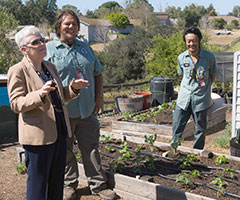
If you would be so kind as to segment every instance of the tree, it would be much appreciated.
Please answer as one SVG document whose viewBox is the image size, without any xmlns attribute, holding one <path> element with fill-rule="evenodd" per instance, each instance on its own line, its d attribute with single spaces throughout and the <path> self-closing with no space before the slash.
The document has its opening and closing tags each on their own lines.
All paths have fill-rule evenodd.
<svg viewBox="0 0 240 200">
<path fill-rule="evenodd" d="M 80 10 L 78 10 L 78 8 L 72 5 L 68 4 L 63 6 L 62 5 L 62 10 L 67 9 L 71 10 L 78 14 L 80 14 Z"/>
<path fill-rule="evenodd" d="M 127 16 L 123 14 L 119 13 L 111 13 L 109 17 L 107 18 L 110 20 L 111 24 L 117 28 L 125 28 L 128 24 L 129 26 L 130 22 Z"/>
<path fill-rule="evenodd" d="M 97 17 L 93 11 L 89 10 L 88 9 L 85 15 L 87 18 L 97 18 Z"/>
<path fill-rule="evenodd" d="M 234 6 L 232 11 L 232 15 L 236 17 L 239 17 L 240 15 L 240 6 Z"/>
<path fill-rule="evenodd" d="M 105 18 L 111 14 L 112 13 L 121 13 L 123 9 L 117 2 L 113 1 L 109 1 L 109 2 L 104 3 L 100 6 L 99 6 L 97 10 L 94 11 L 94 15 L 98 17 L 99 18 Z"/>
<path fill-rule="evenodd" d="M 216 29 L 223 29 L 224 27 L 227 23 L 223 18 L 217 18 L 213 19 L 213 24 Z"/>
<path fill-rule="evenodd" d="M 173 78 L 178 77 L 177 70 L 177 58 L 179 54 L 183 52 L 186 48 L 182 38 L 183 33 L 181 32 L 176 32 L 167 37 L 165 36 L 158 35 L 153 38 L 153 46 L 149 48 L 149 53 L 147 57 L 146 58 L 147 62 L 146 65 L 146 69 L 151 76 L 163 76 Z"/>
<path fill-rule="evenodd" d="M 9 67 L 15 64 L 20 60 L 22 56 L 15 43 L 8 38 L 7 39 L 6 34 L 11 32 L 12 31 L 17 27 L 18 23 L 18 21 L 14 18 L 13 14 L 7 12 L 6 8 L 4 7 L 0 7 L 0 73 L 7 73 Z"/>
<path fill-rule="evenodd" d="M 217 16 L 217 13 L 215 9 L 211 3 L 207 9 L 207 13 L 211 16 Z"/>
<path fill-rule="evenodd" d="M 238 29 L 239 27 L 239 21 L 237 20 L 232 20 L 231 23 L 232 28 Z"/>
<path fill-rule="evenodd" d="M 125 14 L 131 19 L 140 19 L 142 23 L 141 22 L 141 27 L 145 29 L 146 30 L 152 25 L 155 23 L 156 23 L 156 19 L 153 14 L 153 10 L 154 10 L 153 6 L 146 0 L 134 0 L 133 2 L 130 0 L 128 0 L 124 3 L 126 3 Z"/>
<path fill-rule="evenodd" d="M 5 8 L 7 12 L 12 14 L 15 18 L 16 19 L 18 19 L 19 23 L 22 24 L 26 24 L 27 22 L 26 18 L 27 20 L 26 13 L 27 13 L 25 7 L 22 2 L 21 0 L 0 0 L 0 7 L 5 7 Z"/>
<path fill-rule="evenodd" d="M 144 56 L 148 47 L 151 43 L 146 31 L 140 28 L 135 28 L 133 32 L 125 37 L 115 40 L 109 45 L 103 51 L 98 54 L 98 58 L 105 68 L 104 73 L 104 84 L 117 83 L 123 83 L 130 80 L 134 80 L 143 78 L 144 74 Z"/>
<path fill-rule="evenodd" d="M 202 6 L 197 6 L 194 4 L 189 5 L 191 6 L 186 6 L 183 11 L 182 13 L 181 11 L 181 15 L 180 17 L 185 20 L 186 24 L 184 25 L 187 27 L 193 26 L 197 26 L 199 25 L 199 21 L 203 15 L 205 15 L 207 13 L 206 9 Z"/>
<path fill-rule="evenodd" d="M 181 8 L 180 7 L 176 8 L 175 6 L 168 6 L 165 11 L 167 12 L 170 18 L 175 19 L 179 19 L 181 14 Z"/>
</svg>

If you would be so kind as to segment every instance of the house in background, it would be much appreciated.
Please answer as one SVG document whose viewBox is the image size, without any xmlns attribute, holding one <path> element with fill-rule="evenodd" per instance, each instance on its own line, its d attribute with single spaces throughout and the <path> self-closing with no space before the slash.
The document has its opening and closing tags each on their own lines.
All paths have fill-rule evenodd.
<svg viewBox="0 0 240 200">
<path fill-rule="evenodd" d="M 162 25 L 171 25 L 171 22 L 169 16 L 167 12 L 154 12 L 154 14 L 157 19 L 157 24 Z"/>
<path fill-rule="evenodd" d="M 79 16 L 80 22 L 80 28 L 79 35 L 81 35 L 86 42 L 106 42 L 113 39 L 117 38 L 117 34 L 119 33 L 124 34 L 130 34 L 134 27 L 132 24 L 128 25 L 124 28 L 119 29 L 113 26 L 112 25 L 109 20 L 101 19 L 96 19 L 88 18 L 84 16 L 80 15 L 82 16 Z"/>
</svg>

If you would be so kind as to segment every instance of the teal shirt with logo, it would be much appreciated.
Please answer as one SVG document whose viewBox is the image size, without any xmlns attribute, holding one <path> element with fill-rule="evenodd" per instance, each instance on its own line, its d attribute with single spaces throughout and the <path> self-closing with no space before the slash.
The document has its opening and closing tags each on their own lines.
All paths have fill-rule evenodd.
<svg viewBox="0 0 240 200">
<path fill-rule="evenodd" d="M 200 52 L 197 58 L 197 62 L 194 64 L 189 54 L 188 50 L 182 53 L 178 57 L 178 73 L 183 76 L 180 87 L 177 100 L 177 105 L 182 109 L 186 111 L 191 101 L 193 111 L 197 112 L 206 109 L 210 106 L 211 100 L 211 82 L 210 75 L 216 75 L 216 63 L 214 55 L 210 52 L 200 48 Z M 202 87 L 200 82 L 203 82 Z"/>
<path fill-rule="evenodd" d="M 62 80 L 63 86 L 69 85 L 73 78 L 77 79 L 82 78 L 89 81 L 89 87 L 86 89 L 81 89 L 78 97 L 66 103 L 70 118 L 76 118 L 80 117 L 83 119 L 89 117 L 92 113 L 94 109 L 95 105 L 95 86 L 94 77 L 100 74 L 104 69 L 91 48 L 88 44 L 75 38 L 73 45 L 71 47 L 57 39 L 52 41 L 51 41 L 46 44 L 47 48 L 47 55 L 44 59 L 54 63 L 56 67 Z"/>
</svg>

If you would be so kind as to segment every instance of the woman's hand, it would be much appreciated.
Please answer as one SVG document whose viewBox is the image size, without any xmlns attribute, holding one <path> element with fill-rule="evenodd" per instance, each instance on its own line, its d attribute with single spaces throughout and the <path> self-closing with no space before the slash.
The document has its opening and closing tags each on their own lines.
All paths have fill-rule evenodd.
<svg viewBox="0 0 240 200">
<path fill-rule="evenodd" d="M 49 81 L 47 81 L 40 90 L 40 96 L 41 98 L 48 94 L 50 91 L 53 91 L 57 88 L 51 84 L 53 84 L 53 81 L 51 80 Z"/>
<path fill-rule="evenodd" d="M 76 80 L 73 78 L 70 84 L 71 86 L 74 90 L 87 89 L 89 85 L 89 82 L 87 80 L 79 79 Z"/>
</svg>

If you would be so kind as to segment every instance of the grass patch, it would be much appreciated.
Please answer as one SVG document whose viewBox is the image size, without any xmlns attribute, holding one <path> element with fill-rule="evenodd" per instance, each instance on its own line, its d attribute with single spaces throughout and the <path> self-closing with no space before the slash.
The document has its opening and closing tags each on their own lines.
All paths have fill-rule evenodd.
<svg viewBox="0 0 240 200">
<path fill-rule="evenodd" d="M 216 147 L 225 148 L 229 148 L 229 140 L 231 139 L 232 133 L 232 125 L 231 121 L 229 122 L 227 122 L 227 124 L 225 128 L 221 134 L 214 140 L 213 145 Z"/>
<path fill-rule="evenodd" d="M 17 164 L 16 163 L 15 168 L 18 174 L 26 174 L 27 173 L 27 169 L 25 163 L 23 162 L 21 162 Z"/>
</svg>

